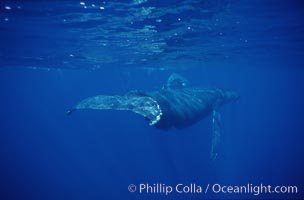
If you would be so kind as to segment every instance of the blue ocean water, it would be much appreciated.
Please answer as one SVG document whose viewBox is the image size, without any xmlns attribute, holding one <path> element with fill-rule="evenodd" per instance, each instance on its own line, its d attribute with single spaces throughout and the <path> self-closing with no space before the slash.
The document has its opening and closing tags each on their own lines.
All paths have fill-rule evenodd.
<svg viewBox="0 0 304 200">
<path fill-rule="evenodd" d="M 304 199 L 304 164 L 303 137 L 304 95 L 304 5 L 302 1 L 293 0 L 289 1 L 259 0 L 252 1 L 222 0 L 170 0 L 78 1 L 34 1 L 2 0 L 0 4 L 0 128 L 0 199 L 182 199 Z M 131 90 L 151 91 L 160 89 L 172 73 L 177 73 L 188 79 L 191 85 L 206 87 L 219 87 L 236 91 L 240 96 L 240 100 L 221 106 L 222 136 L 218 159 L 210 160 L 212 128 L 212 119 L 211 115 L 191 127 L 180 130 L 173 129 L 166 131 L 156 129 L 140 116 L 130 112 L 118 111 L 80 111 L 69 117 L 64 113 L 84 98 L 100 94 L 121 95 Z M 233 193 L 173 193 L 167 196 L 162 193 L 139 193 L 139 184 L 164 184 L 171 187 L 180 183 L 186 185 L 195 184 L 200 185 L 205 189 L 207 185 L 238 186 L 247 185 L 298 186 L 298 193 L 245 194 Z M 128 187 L 131 183 L 138 187 L 136 192 L 129 192 Z"/>
</svg>

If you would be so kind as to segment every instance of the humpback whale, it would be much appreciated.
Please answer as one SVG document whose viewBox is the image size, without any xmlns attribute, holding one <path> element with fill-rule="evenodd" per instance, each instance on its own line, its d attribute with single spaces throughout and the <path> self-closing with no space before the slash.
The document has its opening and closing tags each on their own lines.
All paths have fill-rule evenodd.
<svg viewBox="0 0 304 200">
<path fill-rule="evenodd" d="M 220 137 L 221 117 L 218 111 L 220 106 L 228 102 L 238 99 L 238 95 L 234 92 L 217 88 L 207 88 L 189 87 L 188 82 L 185 78 L 177 74 L 173 73 L 169 78 L 166 84 L 159 91 L 146 92 L 134 90 L 124 95 L 115 95 L 111 96 L 107 95 L 99 95 L 87 98 L 83 100 L 74 107 L 66 112 L 67 115 L 71 115 L 74 111 L 82 109 L 90 109 L 105 110 L 109 109 L 118 110 L 127 110 L 132 111 L 142 116 L 150 122 L 148 123 L 160 129 L 167 130 L 173 127 L 180 129 L 190 126 L 194 124 L 210 114 L 212 114 L 212 136 L 211 157 L 214 159 L 217 155 L 217 151 L 220 141 Z"/>
</svg>

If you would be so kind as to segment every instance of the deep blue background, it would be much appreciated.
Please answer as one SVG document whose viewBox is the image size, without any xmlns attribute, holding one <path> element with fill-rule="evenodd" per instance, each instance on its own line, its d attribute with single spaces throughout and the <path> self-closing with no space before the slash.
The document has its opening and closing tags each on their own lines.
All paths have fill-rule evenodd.
<svg viewBox="0 0 304 200">
<path fill-rule="evenodd" d="M 223 144 L 220 150 L 220 157 L 215 161 L 211 161 L 209 155 L 211 142 L 211 121 L 210 117 L 189 128 L 179 131 L 174 130 L 163 132 L 149 126 L 145 120 L 133 113 L 109 111 L 81 111 L 70 117 L 65 116 L 65 111 L 84 97 L 97 94 L 123 93 L 133 88 L 142 89 L 154 89 L 164 83 L 169 72 L 147 74 L 130 70 L 116 70 L 95 72 L 62 70 L 49 72 L 37 70 L 1 70 L 1 77 L 1 194 L 9 199 L 41 199 L 68 198 L 79 199 L 128 198 L 133 199 L 136 194 L 128 194 L 127 185 L 131 183 L 164 183 L 169 184 L 194 182 L 200 184 L 212 183 L 233 184 L 261 183 L 277 185 L 298 185 L 299 191 L 303 185 L 303 148 L 302 144 L 303 134 L 302 126 L 303 120 L 303 99 L 301 93 L 303 89 L 303 68 L 238 68 L 230 67 L 226 69 L 208 69 L 198 77 L 196 71 L 181 73 L 187 77 L 191 77 L 192 82 L 198 84 L 210 80 L 233 89 L 241 95 L 240 101 L 226 105 L 221 109 L 223 124 Z M 208 74 L 208 78 L 204 79 L 204 74 Z M 232 194 L 224 197 L 234 197 Z"/>
<path fill-rule="evenodd" d="M 254 3 L 255 8 L 232 1 L 232 13 L 238 13 L 239 20 L 246 17 L 250 18 L 269 10 L 277 12 L 269 12 L 270 26 L 273 30 L 259 31 L 259 26 L 264 24 L 266 19 L 258 18 L 255 22 L 244 24 L 240 29 L 249 43 L 247 47 L 240 41 L 238 51 L 232 51 L 231 60 L 204 61 L 199 64 L 188 62 L 186 66 L 177 61 L 175 65 L 161 70 L 152 68 L 146 69 L 146 65 L 128 66 L 115 64 L 96 70 L 85 68 L 69 69 L 58 66 L 54 67 L 54 63 L 60 63 L 60 59 L 53 62 L 46 68 L 40 68 L 40 62 L 37 69 L 29 68 L 10 60 L 7 51 L 14 57 L 18 57 L 18 44 L 10 45 L 8 38 L 14 39 L 13 33 L 20 34 L 2 24 L 1 54 L 0 85 L 0 193 L 1 199 L 159 199 L 166 197 L 160 194 L 151 195 L 127 192 L 128 184 L 151 183 L 162 183 L 170 185 L 195 183 L 203 185 L 217 183 L 224 185 L 264 184 L 279 185 L 298 185 L 299 194 L 277 194 L 256 196 L 250 195 L 171 195 L 171 198 L 296 198 L 303 198 L 304 164 L 303 137 L 304 95 L 303 28 L 301 20 L 303 16 L 301 4 L 297 0 L 282 4 L 272 1 Z M 159 89 L 173 71 L 187 78 L 192 86 L 218 86 L 236 91 L 240 96 L 240 100 L 221 107 L 223 135 L 219 158 L 214 161 L 210 161 L 211 135 L 212 122 L 210 116 L 191 127 L 181 130 L 162 131 L 150 126 L 142 117 L 133 113 L 112 111 L 77 111 L 73 116 L 67 117 L 64 112 L 84 98 L 99 94 L 122 94 L 134 89 L 149 91 Z M 34 51 L 45 50 L 38 46 L 26 46 Z M 275 42 L 274 35 L 281 39 Z M 225 44 L 230 45 L 228 36 Z M 29 64 L 35 67 L 35 61 Z"/>
</svg>

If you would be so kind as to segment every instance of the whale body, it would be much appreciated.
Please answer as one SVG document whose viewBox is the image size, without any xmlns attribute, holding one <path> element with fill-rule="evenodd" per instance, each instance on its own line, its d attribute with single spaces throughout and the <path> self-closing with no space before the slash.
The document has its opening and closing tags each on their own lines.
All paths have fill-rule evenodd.
<svg viewBox="0 0 304 200">
<path fill-rule="evenodd" d="M 186 79 L 179 75 L 174 73 L 169 78 L 167 82 L 160 90 L 151 92 L 135 91 L 131 91 L 124 95 L 116 95 L 112 96 L 104 95 L 93 96 L 83 100 L 73 108 L 66 113 L 69 115 L 76 110 L 83 109 L 90 109 L 105 110 L 109 109 L 118 110 L 127 110 L 132 111 L 143 116 L 151 123 L 148 123 L 160 129 L 167 130 L 173 127 L 180 129 L 193 125 L 208 115 L 212 113 L 213 131 L 211 156 L 215 158 L 217 154 L 215 151 L 219 143 L 220 131 L 220 114 L 217 112 L 220 106 L 228 102 L 238 99 L 238 95 L 232 91 L 223 90 L 218 88 L 207 88 L 189 87 Z"/>
</svg>

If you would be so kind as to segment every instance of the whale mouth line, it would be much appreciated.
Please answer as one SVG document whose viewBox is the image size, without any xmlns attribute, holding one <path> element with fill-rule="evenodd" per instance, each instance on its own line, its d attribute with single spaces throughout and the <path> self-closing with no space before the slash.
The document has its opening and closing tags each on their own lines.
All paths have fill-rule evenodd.
<svg viewBox="0 0 304 200">
<path fill-rule="evenodd" d="M 68 116 L 75 110 L 82 109 L 86 109 L 109 110 L 124 110 L 131 111 L 140 115 L 144 117 L 149 120 L 149 125 L 153 125 L 159 122 L 163 113 L 157 101 L 146 95 L 133 93 L 131 94 L 127 94 L 123 96 L 114 95 L 114 96 L 99 95 L 85 99 L 78 104 L 75 108 L 67 112 Z"/>
</svg>

